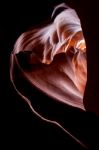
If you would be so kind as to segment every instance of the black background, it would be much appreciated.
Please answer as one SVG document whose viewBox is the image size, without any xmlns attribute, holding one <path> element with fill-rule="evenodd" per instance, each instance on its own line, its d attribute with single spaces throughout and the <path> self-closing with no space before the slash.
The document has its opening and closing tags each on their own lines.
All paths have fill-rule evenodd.
<svg viewBox="0 0 99 150">
<path fill-rule="evenodd" d="M 9 75 L 9 71 L 10 63 L 9 65 L 10 54 L 13 49 L 13 45 L 20 34 L 28 29 L 33 26 L 43 22 L 45 20 L 50 18 L 54 6 L 64 1 L 59 0 L 47 0 L 45 1 L 35 0 L 31 2 L 30 0 L 22 2 L 23 1 L 4 2 L 0 5 L 1 9 L 0 10 L 0 57 L 1 91 L 1 99 L 2 115 L 3 121 L 2 138 L 4 143 L 2 147 L 6 146 L 11 149 L 20 148 L 24 149 L 27 145 L 27 150 L 34 149 L 50 149 L 59 148 L 60 150 L 67 149 L 84 149 L 67 135 L 63 131 L 57 127 L 53 125 L 47 123 L 41 120 L 34 115 L 31 111 L 27 105 L 20 96 L 18 96 L 11 83 Z M 87 113 L 81 111 L 59 103 L 53 102 L 53 100 L 34 89 L 34 92 L 30 90 L 29 92 L 33 92 L 34 100 L 34 105 L 36 109 L 45 114 L 50 118 L 55 119 L 61 123 L 65 127 L 73 134 L 83 141 L 90 149 L 99 149 L 99 119 L 98 115 L 90 112 L 85 112 Z M 94 108 L 97 107 L 96 112 L 99 114 L 98 110 L 99 106 L 98 100 L 99 98 L 99 78 L 98 80 L 99 72 L 99 64 L 98 39 L 99 31 L 98 27 L 99 23 L 99 16 L 98 18 L 99 11 L 98 2 L 94 1 L 74 0 L 65 0 L 66 4 L 76 9 L 81 20 L 83 29 L 87 44 L 88 52 L 87 50 L 88 68 L 88 80 L 85 93 L 84 101 L 87 109 L 86 98 L 89 104 L 93 101 L 96 102 L 90 106 L 95 105 Z"/>
</svg>

